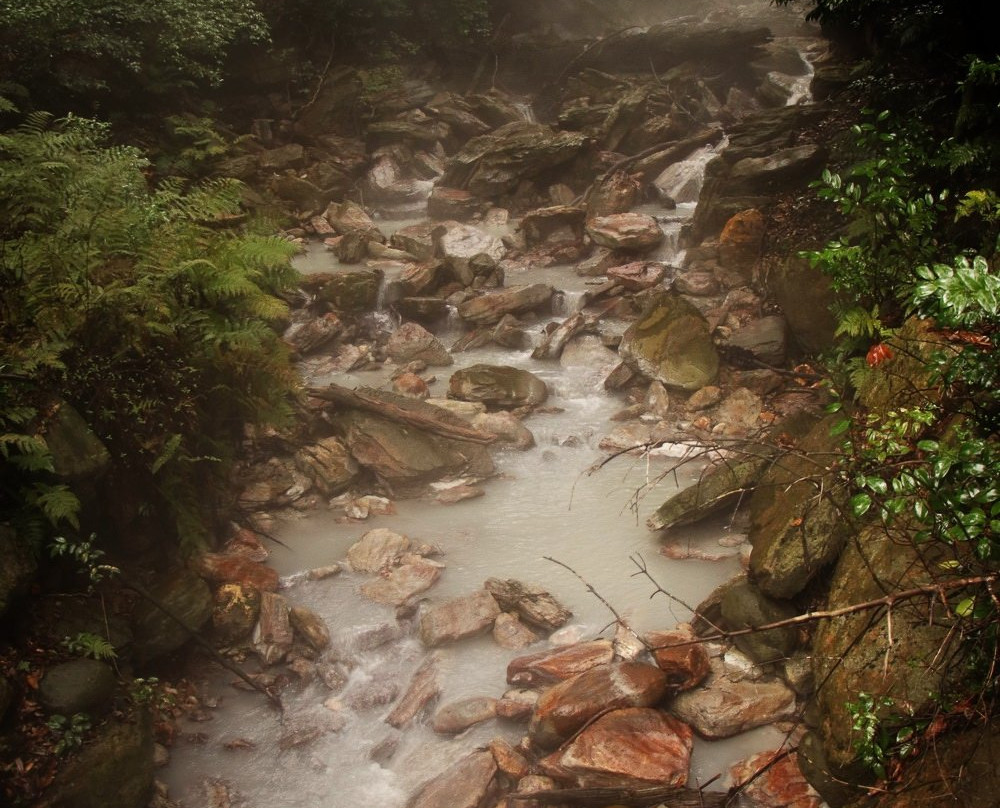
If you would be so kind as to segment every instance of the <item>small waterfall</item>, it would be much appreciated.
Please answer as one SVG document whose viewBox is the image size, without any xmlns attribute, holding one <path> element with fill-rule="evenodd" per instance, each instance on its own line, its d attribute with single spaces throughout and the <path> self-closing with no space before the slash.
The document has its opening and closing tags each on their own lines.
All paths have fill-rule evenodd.
<svg viewBox="0 0 1000 808">
<path fill-rule="evenodd" d="M 521 115 L 524 121 L 531 123 L 538 123 L 532 106 L 530 102 L 522 101 L 514 101 L 513 105 Z"/>
<path fill-rule="evenodd" d="M 559 290 L 553 298 L 553 312 L 556 316 L 565 318 L 582 310 L 585 304 L 586 291 Z"/>
</svg>

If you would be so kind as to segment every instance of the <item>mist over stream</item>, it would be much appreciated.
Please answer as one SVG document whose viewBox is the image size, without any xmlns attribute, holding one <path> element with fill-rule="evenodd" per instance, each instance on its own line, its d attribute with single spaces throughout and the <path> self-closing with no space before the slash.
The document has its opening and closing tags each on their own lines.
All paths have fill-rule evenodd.
<svg viewBox="0 0 1000 808">
<path fill-rule="evenodd" d="M 281 593 L 292 603 L 310 608 L 325 620 L 334 642 L 325 657 L 343 664 L 348 676 L 345 688 L 335 695 L 319 680 L 292 684 L 281 693 L 286 713 L 281 717 L 259 694 L 234 690 L 231 675 L 209 666 L 197 673 L 197 683 L 214 709 L 202 724 L 182 719 L 182 731 L 162 776 L 173 798 L 189 808 L 205 805 L 205 781 L 229 783 L 234 805 L 282 808 L 403 807 L 422 783 L 499 734 L 516 745 L 524 726 L 500 719 L 483 722 L 454 737 L 434 733 L 423 719 L 397 731 L 383 721 L 427 653 L 413 631 L 415 618 L 397 620 L 394 609 L 365 600 L 357 591 L 368 576 L 349 571 L 321 580 L 306 580 L 302 572 L 344 561 L 349 547 L 368 531 L 383 526 L 441 551 L 434 559 L 445 566 L 438 583 L 422 597 L 436 603 L 479 589 L 487 578 L 512 578 L 543 586 L 574 612 L 570 623 L 553 639 L 564 642 L 615 636 L 615 616 L 586 586 L 591 585 L 636 631 L 667 630 L 692 618 L 690 608 L 739 571 L 748 549 L 741 531 L 742 514 L 726 513 L 671 536 L 695 557 L 671 558 L 662 553 L 662 537 L 646 528 L 646 519 L 670 494 L 695 482 L 704 465 L 691 443 L 669 442 L 652 453 L 625 453 L 605 463 L 611 451 L 598 445 L 618 424 L 610 419 L 627 405 L 620 394 L 606 392 L 602 383 L 620 358 L 595 335 L 557 362 L 532 360 L 531 347 L 517 352 L 494 345 L 454 354 L 455 366 L 429 369 L 431 397 L 445 398 L 450 374 L 473 363 L 510 365 L 532 371 L 551 391 L 545 409 L 524 419 L 537 444 L 529 450 L 495 449 L 498 475 L 482 484 L 486 494 L 448 506 L 428 498 L 394 500 L 396 512 L 359 521 L 345 518 L 342 509 L 325 507 L 279 514 L 271 529 L 270 562 L 287 584 Z M 523 650 L 505 650 L 487 634 L 443 647 L 440 705 L 475 696 L 499 697 L 507 688 L 504 671 L 510 659 L 551 646 L 546 638 Z M 660 247 L 645 259 L 676 268 L 685 264 L 679 233 L 694 215 L 704 166 L 727 145 L 726 140 L 693 153 L 662 179 L 677 208 L 647 201 L 634 209 L 655 217 L 666 235 Z M 767 24 L 808 55 L 815 42 L 805 37 L 796 12 L 775 10 L 765 2 L 739 3 L 718 1 L 631 4 L 645 25 L 664 13 L 691 23 Z M 771 726 L 717 742 L 697 741 L 689 779 L 692 788 L 721 774 L 712 789 L 726 788 L 728 767 L 755 751 L 778 746 L 785 735 Z M 546 325 L 569 317 L 604 278 L 579 276 L 568 265 L 507 272 L 504 285 L 547 283 L 560 291 L 551 314 L 539 316 L 526 327 L 536 344 Z M 329 373 L 320 362 L 306 361 L 301 368 L 307 384 L 391 389 L 391 363 L 379 369 Z M 302 274 L 348 271 L 320 242 L 310 242 L 296 262 Z M 421 221 L 423 216 L 391 209 L 375 220 L 384 234 Z M 790 88 L 789 103 L 806 101 L 810 71 L 775 78 Z M 432 330 L 446 346 L 463 334 L 453 315 Z M 289 732 L 318 725 L 324 732 L 302 746 L 289 743 Z M 392 330 L 399 319 L 389 310 L 372 314 L 377 328 Z M 655 581 L 676 599 L 658 593 L 633 560 L 641 558 Z M 599 329 L 620 335 L 629 323 L 605 318 Z M 556 35 L 575 26 L 554 13 L 549 21 Z M 483 229 L 503 237 L 514 232 L 511 223 Z M 384 284 L 391 297 L 393 273 L 388 268 Z M 688 424 L 683 418 L 675 424 L 681 434 Z"/>
</svg>

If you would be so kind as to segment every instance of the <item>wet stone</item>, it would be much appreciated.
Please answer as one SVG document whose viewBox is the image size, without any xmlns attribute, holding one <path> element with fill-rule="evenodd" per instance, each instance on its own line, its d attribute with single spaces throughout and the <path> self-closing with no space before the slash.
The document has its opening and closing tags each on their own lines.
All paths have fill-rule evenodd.
<svg viewBox="0 0 1000 808">
<path fill-rule="evenodd" d="M 525 686 L 531 686 L 562 681 L 599 665 L 611 662 L 613 657 L 613 646 L 610 640 L 598 640 L 590 642 L 570 645 L 516 658 L 509 663 L 507 669 L 507 683 Z"/>
<path fill-rule="evenodd" d="M 425 645 L 432 647 L 482 633 L 489 629 L 501 611 L 493 597 L 484 589 L 468 595 L 430 608 L 420 619 L 420 637 Z"/>
<path fill-rule="evenodd" d="M 434 731 L 441 734 L 457 734 L 474 725 L 494 718 L 497 713 L 497 699 L 486 697 L 476 697 L 452 703 L 442 706 L 433 717 L 432 727 Z"/>
</svg>

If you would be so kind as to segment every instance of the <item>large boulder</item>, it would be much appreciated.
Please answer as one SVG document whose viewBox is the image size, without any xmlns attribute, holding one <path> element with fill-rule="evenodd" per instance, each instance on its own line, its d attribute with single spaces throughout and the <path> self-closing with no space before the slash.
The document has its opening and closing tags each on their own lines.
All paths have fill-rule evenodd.
<svg viewBox="0 0 1000 808">
<path fill-rule="evenodd" d="M 488 406 L 511 407 L 531 406 L 543 403 L 548 398 L 548 389 L 544 381 L 529 371 L 514 367 L 482 364 L 476 364 L 460 370 L 453 374 L 449 382 L 449 397 L 468 401 L 485 402 Z"/>
<path fill-rule="evenodd" d="M 369 413 L 354 410 L 336 415 L 337 424 L 343 431 L 344 440 L 352 455 L 360 465 L 374 473 L 381 483 L 400 496 L 420 495 L 428 483 L 446 476 L 464 476 L 487 477 L 493 474 L 494 466 L 488 450 L 485 445 L 434 434 L 430 431 L 418 429 Z M 439 407 L 393 395 L 392 400 L 415 406 L 425 406 L 434 411 L 434 418 L 442 411 Z"/>
<path fill-rule="evenodd" d="M 432 647 L 486 632 L 502 611 L 488 591 L 479 590 L 471 594 L 431 607 L 421 615 L 419 626 L 420 638 L 426 646 Z"/>
<path fill-rule="evenodd" d="M 332 275 L 317 292 L 318 299 L 329 304 L 338 311 L 355 313 L 369 311 L 375 307 L 382 278 L 382 273 L 372 270 L 360 270 Z"/>
<path fill-rule="evenodd" d="M 719 357 L 712 340 L 708 323 L 699 311 L 681 295 L 666 293 L 657 297 L 638 320 L 629 327 L 622 339 L 619 351 L 624 361 L 637 371 L 672 388 L 694 391 L 715 381 L 719 367 Z"/>
<path fill-rule="evenodd" d="M 314 444 L 303 447 L 296 453 L 294 460 L 296 467 L 312 481 L 317 490 L 327 497 L 337 494 L 346 489 L 357 476 L 359 471 L 358 465 L 350 455 L 347 448 L 338 437 L 327 437 Z"/>
<path fill-rule="evenodd" d="M 422 361 L 431 366 L 445 366 L 453 364 L 454 359 L 441 342 L 432 334 L 417 323 L 409 322 L 401 325 L 391 336 L 387 345 L 387 351 L 390 358 L 394 361 L 401 364 L 417 360 Z"/>
<path fill-rule="evenodd" d="M 59 770 L 54 780 L 45 793 L 42 803 L 53 808 L 140 808 L 146 805 L 152 793 L 154 781 L 154 742 L 151 719 L 143 710 L 128 721 L 110 721 L 98 728 L 93 738 Z"/>
<path fill-rule="evenodd" d="M 95 715 L 104 713 L 109 706 L 116 686 L 116 679 L 110 667 L 102 661 L 86 658 L 79 658 L 55 665 L 47 671 L 39 682 L 38 699 L 49 713 L 70 716 L 80 712 Z"/>
<path fill-rule="evenodd" d="M 549 306 L 555 290 L 546 284 L 533 284 L 531 285 L 510 287 L 499 292 L 481 295 L 461 303 L 457 311 L 462 319 L 475 325 L 484 325 L 497 323 L 506 315 L 533 311 Z"/>
<path fill-rule="evenodd" d="M 410 549 L 410 540 L 404 535 L 385 528 L 376 528 L 367 532 L 348 549 L 348 560 L 352 569 L 357 572 L 378 573 L 397 563 L 401 555 Z"/>
<path fill-rule="evenodd" d="M 643 214 L 628 212 L 595 217 L 587 221 L 586 231 L 597 245 L 611 249 L 638 252 L 647 251 L 660 244 L 664 236 L 659 224 L 653 217 Z"/>
<path fill-rule="evenodd" d="M 205 581 L 187 569 L 180 569 L 168 575 L 152 588 L 151 593 L 156 603 L 161 604 L 170 611 L 172 617 L 152 602 L 143 600 L 133 614 L 134 652 L 137 661 L 143 664 L 176 651 L 207 623 L 211 616 L 213 605 L 212 593 Z"/>
<path fill-rule="evenodd" d="M 450 222 L 441 225 L 435 233 L 437 252 L 451 269 L 456 279 L 466 285 L 472 285 L 476 273 L 473 260 L 483 256 L 494 265 L 506 255 L 506 249 L 500 238 L 489 234 L 472 225 Z"/>
<path fill-rule="evenodd" d="M 657 710 L 646 708 L 628 708 L 612 711 L 593 722 L 565 747 L 540 762 L 542 769 L 551 776 L 584 788 L 637 788 L 668 785 L 680 788 L 686 784 L 693 742 L 691 729 L 674 718 Z"/>
<path fill-rule="evenodd" d="M 760 592 L 754 585 L 745 580 L 735 584 L 727 589 L 721 600 L 721 615 L 723 627 L 734 632 L 786 620 L 795 616 L 795 610 L 787 603 L 769 598 Z M 769 663 L 788 658 L 794 650 L 798 641 L 798 634 L 793 626 L 738 635 L 734 640 L 739 649 L 758 663 Z"/>
<path fill-rule="evenodd" d="M 803 257 L 788 257 L 770 268 L 767 285 L 784 314 L 792 340 L 807 353 L 816 355 L 833 347 L 837 325 L 837 319 L 833 312 L 836 296 L 832 288 L 830 278 Z"/>
<path fill-rule="evenodd" d="M 586 147 L 588 140 L 585 135 L 575 132 L 557 132 L 546 126 L 525 121 L 517 121 L 503 126 L 493 132 L 472 139 L 450 160 L 440 184 L 448 187 L 466 189 L 478 197 L 492 198 L 515 191 L 522 180 L 532 179 L 574 159 Z"/>
<path fill-rule="evenodd" d="M 652 706 L 661 700 L 667 691 L 667 676 L 659 668 L 641 663 L 624 662 L 597 666 L 553 686 L 542 694 L 537 703 L 529 727 L 529 735 L 535 745 L 544 748 L 553 748 L 569 737 L 600 713 L 609 709 Z"/>
</svg>

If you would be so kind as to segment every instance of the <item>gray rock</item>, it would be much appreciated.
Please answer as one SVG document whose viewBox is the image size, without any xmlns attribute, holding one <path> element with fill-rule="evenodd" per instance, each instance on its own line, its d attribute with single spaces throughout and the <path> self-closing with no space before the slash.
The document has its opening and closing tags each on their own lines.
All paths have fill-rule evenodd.
<svg viewBox="0 0 1000 808">
<path fill-rule="evenodd" d="M 430 608 L 421 616 L 419 626 L 420 638 L 425 645 L 432 647 L 482 633 L 490 628 L 501 611 L 491 594 L 483 589 L 473 593 Z"/>
<path fill-rule="evenodd" d="M 476 401 L 499 407 L 516 407 L 537 405 L 543 403 L 549 397 L 546 383 L 529 371 L 509 366 L 477 364 L 460 370 L 453 374 L 449 382 L 449 396 L 468 401 Z"/>
<path fill-rule="evenodd" d="M 447 366 L 453 364 L 454 360 L 452 356 L 441 342 L 432 334 L 417 323 L 409 322 L 401 325 L 391 336 L 387 345 L 387 351 L 390 358 L 394 361 L 401 364 L 416 360 L 420 360 L 431 366 Z"/>
<path fill-rule="evenodd" d="M 744 581 L 728 589 L 721 601 L 721 613 L 724 626 L 731 631 L 764 625 L 794 617 L 795 613 L 791 606 L 765 596 L 749 583 Z M 798 634 L 794 627 L 784 627 L 737 636 L 734 640 L 738 648 L 759 663 L 768 663 L 781 660 L 791 655 L 798 643 Z"/>
<path fill-rule="evenodd" d="M 116 686 L 115 675 L 106 663 L 97 660 L 81 658 L 58 664 L 48 670 L 39 683 L 39 701 L 51 713 L 69 717 L 77 713 L 102 714 L 108 708 Z"/>
</svg>

